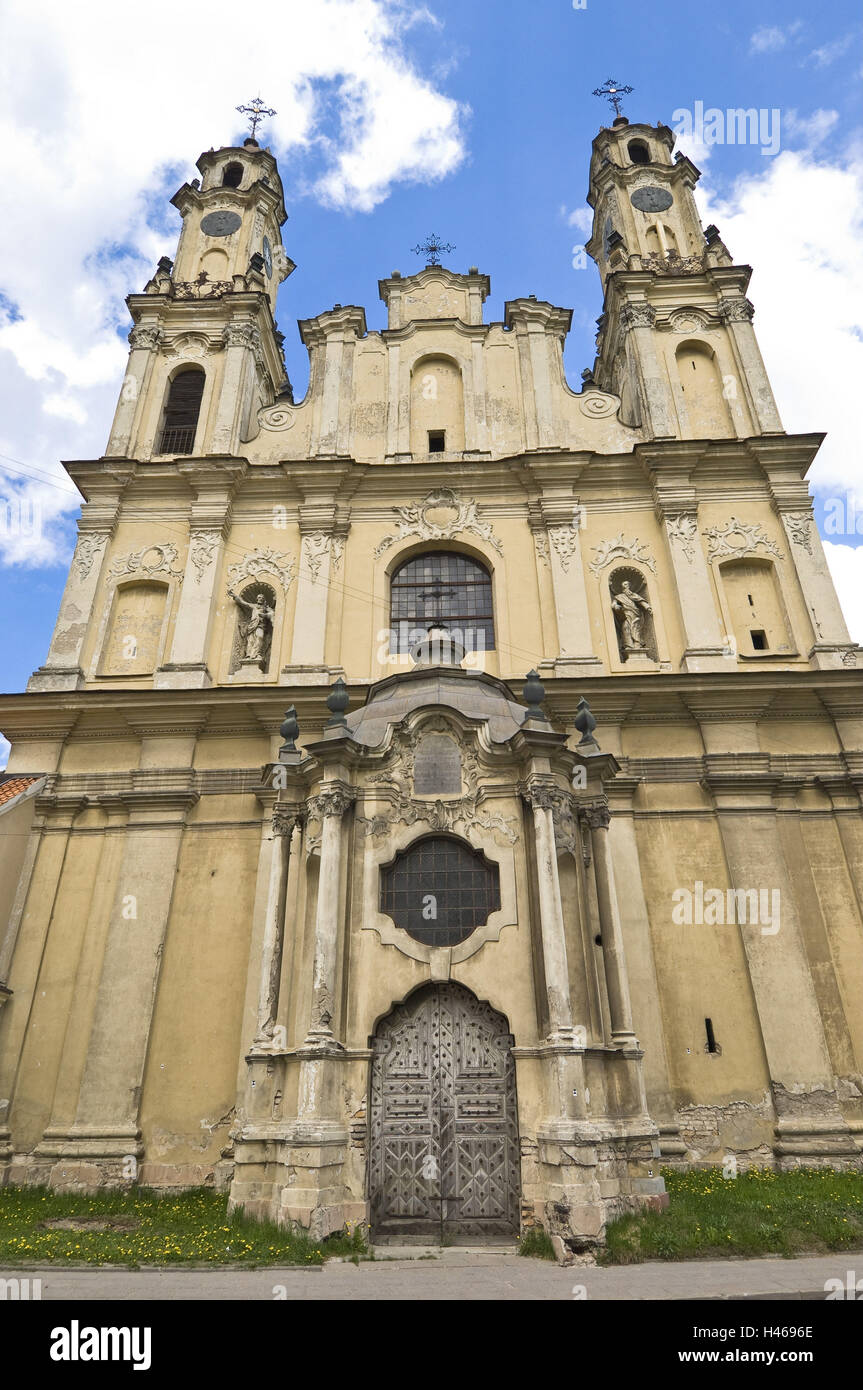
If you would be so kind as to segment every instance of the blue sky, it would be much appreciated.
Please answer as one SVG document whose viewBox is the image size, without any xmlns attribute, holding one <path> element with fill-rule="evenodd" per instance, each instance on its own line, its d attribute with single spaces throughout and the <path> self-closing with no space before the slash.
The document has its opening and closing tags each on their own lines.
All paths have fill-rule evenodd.
<svg viewBox="0 0 863 1390">
<path fill-rule="evenodd" d="M 57 460 L 100 456 L 104 449 L 126 353 L 125 292 L 141 288 L 160 254 L 173 254 L 179 219 L 167 203 L 203 148 L 242 138 L 236 106 L 258 91 L 279 111 L 262 136 L 279 157 L 289 213 L 283 240 L 298 269 L 282 287 L 278 309 L 291 378 L 301 395 L 309 372 L 295 322 L 339 303 L 364 305 L 370 329 L 384 326 L 376 280 L 423 264 L 410 250 L 432 230 L 457 247 L 445 260 L 456 270 L 475 264 L 492 278 L 486 318 L 501 319 L 505 299 L 532 293 L 575 311 L 565 359 L 572 384 L 592 361 L 595 320 L 602 306 L 597 272 L 573 267 L 573 251 L 585 238 L 584 210 L 591 139 L 611 113 L 591 92 L 610 75 L 635 87 L 624 108 L 632 120 L 665 121 L 693 106 L 777 108 L 781 113 L 780 153 L 770 158 L 754 145 L 688 149 L 701 169 L 705 219 L 716 221 L 735 259 L 752 263 L 756 327 L 787 429 L 831 432 L 816 478 L 822 498 L 846 498 L 858 485 L 860 462 L 855 413 L 863 356 L 859 302 L 863 189 L 860 12 L 852 0 L 828 0 L 817 7 L 727 0 L 718 6 L 571 0 L 430 0 L 425 6 L 374 0 L 296 0 L 226 44 L 236 11 L 221 0 L 176 6 L 157 0 L 138 31 L 104 0 L 87 0 L 65 13 L 45 0 L 9 0 L 0 37 L 0 123 L 18 196 L 0 231 L 0 498 L 15 507 L 38 504 L 41 533 L 0 533 L 0 605 L 4 636 L 1 689 L 20 691 L 47 651 L 74 540 L 75 499 Z M 863 536 L 835 535 L 829 554 L 855 635 L 863 641 Z M 202 62 L 149 63 L 167 29 L 180 52 L 194 44 Z M 130 53 L 147 77 L 143 88 L 127 71 Z"/>
</svg>

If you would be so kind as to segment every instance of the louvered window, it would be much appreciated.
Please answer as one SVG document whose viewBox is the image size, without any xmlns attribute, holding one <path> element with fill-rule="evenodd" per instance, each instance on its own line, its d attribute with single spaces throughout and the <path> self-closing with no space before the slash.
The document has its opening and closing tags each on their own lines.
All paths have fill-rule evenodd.
<svg viewBox="0 0 863 1390">
<path fill-rule="evenodd" d="M 164 420 L 157 452 L 165 454 L 193 454 L 205 378 L 205 372 L 199 368 L 191 368 L 179 373 L 171 382 L 164 415 Z"/>
</svg>

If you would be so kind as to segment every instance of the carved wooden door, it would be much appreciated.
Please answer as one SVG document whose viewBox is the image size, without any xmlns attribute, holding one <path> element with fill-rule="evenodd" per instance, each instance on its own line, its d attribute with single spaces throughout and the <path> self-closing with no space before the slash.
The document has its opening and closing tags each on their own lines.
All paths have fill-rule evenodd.
<svg viewBox="0 0 863 1390">
<path fill-rule="evenodd" d="M 517 1237 L 520 1182 L 514 1060 L 506 1020 L 464 987 L 453 983 L 428 987 L 394 1010 L 381 1024 L 374 1040 L 371 1079 L 369 1181 L 373 1239 L 413 1235 L 432 1241 L 449 1236 L 508 1241 Z"/>
</svg>

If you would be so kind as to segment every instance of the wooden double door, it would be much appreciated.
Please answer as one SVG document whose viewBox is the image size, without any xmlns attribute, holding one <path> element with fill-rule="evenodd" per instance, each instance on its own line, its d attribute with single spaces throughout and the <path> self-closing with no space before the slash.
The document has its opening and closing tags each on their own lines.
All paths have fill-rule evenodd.
<svg viewBox="0 0 863 1390">
<path fill-rule="evenodd" d="M 370 1097 L 369 1191 L 373 1240 L 411 1236 L 431 1241 L 465 1238 L 507 1242 L 518 1237 L 520 1173 L 513 1042 L 506 1019 L 459 984 L 426 985 L 381 1022 L 373 1042 Z"/>
</svg>

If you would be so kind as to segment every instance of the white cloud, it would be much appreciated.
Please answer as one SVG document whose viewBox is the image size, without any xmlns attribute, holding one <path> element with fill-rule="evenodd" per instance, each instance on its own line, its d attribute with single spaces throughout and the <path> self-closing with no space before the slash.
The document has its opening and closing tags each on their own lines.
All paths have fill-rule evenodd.
<svg viewBox="0 0 863 1390">
<path fill-rule="evenodd" d="M 750 38 L 750 52 L 761 53 L 777 51 L 785 47 L 787 42 L 787 35 L 783 30 L 775 26 L 763 26 L 753 32 Z"/>
<path fill-rule="evenodd" d="M 815 49 L 808 56 L 806 62 L 812 61 L 816 67 L 821 68 L 829 66 L 846 52 L 856 36 L 853 32 Z"/>
<path fill-rule="evenodd" d="M 564 205 L 561 209 L 561 214 L 568 226 L 576 228 L 584 233 L 588 233 L 592 230 L 594 212 L 590 207 L 576 208 L 569 213 Z"/>
<path fill-rule="evenodd" d="M 9 754 L 11 750 L 11 743 L 0 733 L 0 771 L 4 770 L 7 766 Z"/>
<path fill-rule="evenodd" d="M 810 117 L 800 118 L 796 109 L 791 109 L 783 113 L 781 122 L 783 134 L 795 137 L 805 148 L 812 150 L 824 141 L 834 128 L 839 120 L 839 113 L 834 110 L 826 110 L 818 108 Z"/>
<path fill-rule="evenodd" d="M 863 546 L 857 547 L 825 541 L 823 542 L 828 565 L 838 593 L 852 640 L 863 645 Z"/>
<path fill-rule="evenodd" d="M 0 233 L 0 451 L 52 473 L 65 492 L 58 495 L 61 508 L 69 505 L 69 484 L 56 459 L 100 456 L 126 359 L 124 296 L 146 281 L 159 255 L 174 253 L 179 220 L 166 201 L 192 170 L 199 151 L 240 137 L 244 121 L 233 108 L 259 92 L 277 109 L 263 136 L 291 172 L 294 197 L 299 190 L 337 209 L 371 211 L 399 182 L 436 181 L 454 170 L 465 156 L 463 126 L 467 112 L 410 63 L 402 36 L 416 25 L 440 26 L 426 5 L 394 0 L 311 0 L 246 24 L 230 0 L 151 0 L 145 20 L 114 0 L 90 0 L 62 7 L 53 0 L 6 0 L 0 34 L 0 121 L 7 197 Z M 0 538 L 0 558 L 8 562 L 20 552 Z"/>
</svg>

